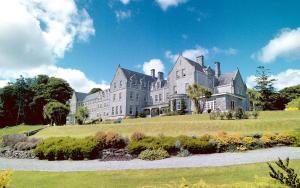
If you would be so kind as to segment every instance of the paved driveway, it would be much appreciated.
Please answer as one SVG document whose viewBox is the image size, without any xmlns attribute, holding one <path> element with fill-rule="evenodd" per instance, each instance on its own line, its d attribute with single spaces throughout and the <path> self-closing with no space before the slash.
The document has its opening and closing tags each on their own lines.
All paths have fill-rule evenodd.
<svg viewBox="0 0 300 188">
<path fill-rule="evenodd" d="M 59 172 L 76 171 L 98 171 L 115 170 L 138 169 L 149 169 L 172 168 L 208 167 L 226 166 L 272 161 L 277 160 L 279 156 L 282 160 L 288 157 L 291 159 L 300 159 L 300 147 L 276 147 L 278 148 L 263 149 L 244 152 L 232 153 L 220 153 L 200 155 L 196 155 L 188 157 L 172 157 L 167 159 L 155 161 L 145 161 L 137 159 L 126 161 L 109 161 L 103 162 L 98 160 L 80 161 L 44 161 L 33 159 L 10 159 L 0 158 L 0 169 L 10 169 L 22 171 L 55 171 Z"/>
</svg>

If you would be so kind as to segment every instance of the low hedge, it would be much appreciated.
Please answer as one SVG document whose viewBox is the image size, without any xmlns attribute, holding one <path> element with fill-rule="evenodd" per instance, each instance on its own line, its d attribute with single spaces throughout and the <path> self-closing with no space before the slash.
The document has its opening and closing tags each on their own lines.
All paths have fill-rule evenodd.
<svg viewBox="0 0 300 188">
<path fill-rule="evenodd" d="M 143 151 L 139 154 L 138 158 L 144 160 L 159 160 L 167 158 L 170 156 L 168 152 L 165 150 L 161 148 L 157 149 L 147 149 Z"/>
<path fill-rule="evenodd" d="M 98 145 L 95 139 L 96 138 L 90 137 L 82 138 L 60 137 L 53 137 L 55 138 L 50 138 L 45 140 L 39 144 L 37 146 L 34 151 L 35 155 L 40 159 L 57 160 L 65 160 L 70 159 L 74 160 L 93 159 L 98 158 L 99 152 L 99 148 L 97 147 Z"/>
</svg>

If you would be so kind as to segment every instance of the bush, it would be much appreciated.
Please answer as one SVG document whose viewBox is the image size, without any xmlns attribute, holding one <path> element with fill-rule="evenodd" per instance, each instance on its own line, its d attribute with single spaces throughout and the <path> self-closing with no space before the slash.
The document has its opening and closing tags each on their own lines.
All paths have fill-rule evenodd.
<svg viewBox="0 0 300 188">
<path fill-rule="evenodd" d="M 221 120 L 224 120 L 225 114 L 226 113 L 221 112 L 220 115 L 219 115 Z"/>
<path fill-rule="evenodd" d="M 169 155 L 167 151 L 161 148 L 157 149 L 147 149 L 143 151 L 139 154 L 138 158 L 144 160 L 159 160 L 164 159 L 169 157 Z"/>
<path fill-rule="evenodd" d="M 120 135 L 116 133 L 110 132 L 109 131 L 106 135 L 105 146 L 105 148 L 124 148 L 127 144 L 128 141 Z"/>
<path fill-rule="evenodd" d="M 234 115 L 236 120 L 237 119 L 243 119 L 244 116 L 244 112 L 242 108 L 238 108 L 235 112 Z"/>
<path fill-rule="evenodd" d="M 8 170 L 0 172 L 0 188 L 6 188 L 8 185 L 10 181 L 11 177 L 13 173 L 12 171 Z"/>
<path fill-rule="evenodd" d="M 56 137 L 54 138 L 49 138 L 38 144 L 34 151 L 35 155 L 40 159 L 57 160 L 64 160 L 66 159 L 81 160 L 85 158 L 90 159 L 94 159 L 98 157 L 99 153 L 98 143 L 97 142 L 95 138 L 91 137 L 82 138 L 60 137 Z"/>
<path fill-rule="evenodd" d="M 96 141 L 99 149 L 104 149 L 106 145 L 106 134 L 104 132 L 100 132 L 100 131 L 96 133 L 94 138 L 95 138 Z"/>
<path fill-rule="evenodd" d="M 259 115 L 259 112 L 257 111 L 253 111 L 251 114 L 254 119 L 257 119 Z"/>
<path fill-rule="evenodd" d="M 300 132 L 293 132 L 292 135 L 293 136 L 295 137 L 295 141 L 294 145 L 298 147 L 300 146 Z"/>
<path fill-rule="evenodd" d="M 138 115 L 138 117 L 143 118 L 147 117 L 145 116 L 147 115 L 143 112 L 140 112 Z"/>
<path fill-rule="evenodd" d="M 226 112 L 225 113 L 225 117 L 229 120 L 231 120 L 233 117 L 233 113 L 230 111 Z"/>
<path fill-rule="evenodd" d="M 278 144 L 289 145 L 291 145 L 295 143 L 296 142 L 296 138 L 294 136 L 287 134 L 278 134 L 277 136 L 276 134 L 275 140 L 276 140 Z"/>
<path fill-rule="evenodd" d="M 196 154 L 205 153 L 211 153 L 216 152 L 216 145 L 212 143 L 207 140 L 204 140 L 200 138 L 196 138 L 185 136 L 180 136 L 178 139 L 180 140 L 183 149 L 187 149 L 190 153 Z"/>
<path fill-rule="evenodd" d="M 218 116 L 218 114 L 214 112 L 210 112 L 209 115 L 210 120 L 216 120 Z"/>
<path fill-rule="evenodd" d="M 141 139 L 145 138 L 145 135 L 141 132 L 134 132 L 131 137 L 131 140 L 136 141 L 143 140 Z"/>
</svg>

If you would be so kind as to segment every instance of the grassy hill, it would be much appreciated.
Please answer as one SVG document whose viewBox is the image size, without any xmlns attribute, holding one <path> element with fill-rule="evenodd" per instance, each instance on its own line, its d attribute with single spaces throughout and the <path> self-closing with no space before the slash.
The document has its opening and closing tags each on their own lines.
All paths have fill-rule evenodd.
<svg viewBox="0 0 300 188">
<path fill-rule="evenodd" d="M 199 135 L 207 133 L 212 134 L 222 131 L 230 133 L 248 134 L 264 132 L 288 132 L 298 130 L 300 131 L 300 111 L 267 111 L 265 112 L 261 112 L 258 119 L 234 120 L 209 120 L 209 116 L 205 114 L 203 115 L 196 115 L 174 116 L 149 118 L 127 119 L 119 124 L 108 124 L 86 125 L 74 125 L 50 127 L 43 130 L 34 136 L 35 137 L 43 138 L 57 136 L 62 136 L 83 137 L 95 134 L 98 131 L 108 132 L 107 131 L 117 132 L 125 136 L 130 136 L 133 132 L 138 131 L 145 133 L 147 135 L 156 135 L 163 134 L 167 136 L 188 135 Z"/>
</svg>

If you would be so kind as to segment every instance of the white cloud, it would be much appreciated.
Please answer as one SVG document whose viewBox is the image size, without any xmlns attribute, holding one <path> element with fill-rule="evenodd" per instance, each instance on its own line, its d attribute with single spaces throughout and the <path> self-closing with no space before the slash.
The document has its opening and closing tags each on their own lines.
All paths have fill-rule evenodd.
<svg viewBox="0 0 300 188">
<path fill-rule="evenodd" d="M 0 88 L 2 88 L 6 86 L 7 85 L 8 85 L 9 80 L 0 80 Z"/>
<path fill-rule="evenodd" d="M 119 1 L 125 5 L 129 4 L 130 2 L 130 0 L 121 0 Z"/>
<path fill-rule="evenodd" d="M 250 57 L 255 58 L 264 63 L 269 63 L 274 61 L 278 58 L 296 59 L 300 59 L 300 27 L 296 29 L 283 29 L 278 33 L 276 37 L 270 40 L 267 45 L 263 47 L 260 51 L 256 53 Z"/>
<path fill-rule="evenodd" d="M 236 55 L 238 51 L 237 50 L 233 48 L 223 49 L 216 47 L 214 47 L 211 49 L 212 53 L 217 54 L 232 55 Z"/>
<path fill-rule="evenodd" d="M 185 3 L 189 0 L 155 0 L 161 8 L 162 10 L 166 11 L 168 8 L 173 6 L 174 7 L 179 6 L 177 5 Z"/>
<path fill-rule="evenodd" d="M 197 45 L 195 48 L 191 49 L 184 50 L 182 53 L 182 57 L 183 56 L 192 60 L 196 60 L 196 57 L 201 55 L 206 56 L 209 54 L 209 50 L 200 46 Z M 170 51 L 166 51 L 165 54 L 165 55 L 170 61 L 175 62 L 177 59 L 179 55 L 180 54 L 174 54 Z"/>
<path fill-rule="evenodd" d="M 195 61 L 197 56 L 198 56 L 202 55 L 207 57 L 211 54 L 212 55 L 227 55 L 225 56 L 236 55 L 237 53 L 239 51 L 233 48 L 224 49 L 216 47 L 214 47 L 210 49 L 202 47 L 198 45 L 196 45 L 195 48 L 187 49 L 182 52 L 182 56 Z M 176 53 L 178 54 L 174 54 L 169 50 L 165 52 L 165 55 L 171 62 L 175 62 L 180 54 Z"/>
<path fill-rule="evenodd" d="M 95 34 L 95 30 L 93 26 L 93 22 L 85 8 L 79 9 L 74 0 L 53 0 L 49 1 L 39 0 L 30 0 L 26 1 L 18 0 L 12 0 L 8 1 L 0 1 L 0 86 L 2 86 L 8 81 L 12 81 L 22 75 L 25 77 L 32 77 L 41 74 L 62 78 L 68 81 L 73 88 L 79 91 L 88 91 L 94 87 L 100 87 L 104 89 L 109 86 L 103 81 L 99 84 L 93 81 L 89 80 L 83 72 L 79 70 L 68 68 L 61 68 L 56 65 L 57 59 L 64 57 L 65 52 L 71 49 L 75 41 L 87 41 L 89 37 Z"/>
<path fill-rule="evenodd" d="M 109 88 L 109 84 L 107 82 L 103 81 L 102 80 L 100 84 L 88 79 L 86 75 L 81 71 L 76 69 L 67 68 L 63 68 L 52 65 L 51 66 L 45 65 L 43 65 L 39 67 L 16 71 L 17 70 L 0 70 L 0 73 L 1 77 L 4 77 L 10 80 L 14 80 L 18 78 L 21 75 L 25 77 L 34 77 L 40 74 L 44 74 L 55 77 L 61 78 L 65 80 L 70 84 L 72 88 L 76 89 L 76 91 L 86 92 L 90 91 L 91 88 L 98 87 L 105 89 Z M 0 87 L 2 83 L 3 84 L 4 81 L 2 81 L 1 83 L 0 81 Z"/>
<path fill-rule="evenodd" d="M 299 81 L 300 75 L 300 69 L 288 69 L 275 75 L 271 75 L 271 77 L 269 78 L 276 79 L 276 83 L 275 81 L 274 86 L 277 90 L 280 90 L 286 87 L 288 87 L 300 84 L 300 79 Z M 247 77 L 246 81 L 247 85 L 249 88 L 253 88 L 256 84 L 255 81 L 256 77 L 254 75 L 250 75 L 252 76 Z"/>
<path fill-rule="evenodd" d="M 116 13 L 115 14 L 118 21 L 121 21 L 127 19 L 131 17 L 131 11 L 129 10 L 125 11 L 119 10 L 114 12 Z"/>
<path fill-rule="evenodd" d="M 160 59 L 152 59 L 147 62 L 144 62 L 143 66 L 143 70 L 145 74 L 150 75 L 151 75 L 151 69 L 155 69 L 155 71 L 157 76 L 157 72 L 164 72 L 165 68 L 164 64 L 163 63 Z"/>
</svg>

